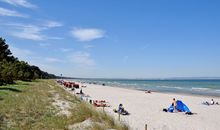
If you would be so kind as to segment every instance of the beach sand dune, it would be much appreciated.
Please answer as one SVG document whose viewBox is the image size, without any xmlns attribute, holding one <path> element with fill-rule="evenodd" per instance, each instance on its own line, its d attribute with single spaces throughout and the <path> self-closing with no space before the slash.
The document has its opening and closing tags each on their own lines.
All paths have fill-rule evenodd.
<svg viewBox="0 0 220 130">
<path fill-rule="evenodd" d="M 113 109 L 118 107 L 121 102 L 125 108 L 125 109 L 129 111 L 130 115 L 126 116 L 121 116 L 121 121 L 127 123 L 132 129 L 137 130 L 145 130 L 145 124 L 147 124 L 148 130 L 216 130 L 220 129 L 220 105 L 215 105 L 209 106 L 201 104 L 205 101 L 210 101 L 212 98 L 219 102 L 220 98 L 212 97 L 190 95 L 165 93 L 154 92 L 151 94 L 147 94 L 142 91 L 135 90 L 122 88 L 113 87 L 105 86 L 90 84 L 85 84 L 88 86 L 85 88 L 83 88 L 83 92 L 90 95 L 93 100 L 105 100 L 109 102 L 111 106 L 104 109 L 118 120 L 118 114 L 114 113 Z M 181 100 L 189 107 L 192 112 L 197 114 L 191 115 L 186 115 L 180 112 L 174 113 L 170 113 L 162 112 L 163 108 L 166 108 L 170 106 L 173 98 Z"/>
</svg>

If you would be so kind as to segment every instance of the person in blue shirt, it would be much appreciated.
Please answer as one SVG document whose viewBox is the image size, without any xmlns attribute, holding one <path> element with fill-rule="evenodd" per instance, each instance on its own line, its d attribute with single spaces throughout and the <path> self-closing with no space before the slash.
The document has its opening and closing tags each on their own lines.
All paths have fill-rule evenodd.
<svg viewBox="0 0 220 130">
<path fill-rule="evenodd" d="M 119 104 L 118 112 L 120 113 L 124 112 L 124 108 L 122 104 Z"/>
</svg>

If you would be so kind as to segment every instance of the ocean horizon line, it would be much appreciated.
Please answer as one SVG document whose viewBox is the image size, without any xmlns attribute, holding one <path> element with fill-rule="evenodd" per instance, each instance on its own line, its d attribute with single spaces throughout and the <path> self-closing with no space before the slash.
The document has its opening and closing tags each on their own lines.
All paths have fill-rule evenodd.
<svg viewBox="0 0 220 130">
<path fill-rule="evenodd" d="M 106 78 L 102 77 L 104 78 L 100 77 L 89 78 L 85 77 L 60 77 L 58 78 L 73 79 L 90 79 L 95 80 L 93 79 L 98 79 L 103 80 L 101 79 L 114 80 L 220 80 L 220 77 L 175 77 L 159 78 Z"/>
</svg>

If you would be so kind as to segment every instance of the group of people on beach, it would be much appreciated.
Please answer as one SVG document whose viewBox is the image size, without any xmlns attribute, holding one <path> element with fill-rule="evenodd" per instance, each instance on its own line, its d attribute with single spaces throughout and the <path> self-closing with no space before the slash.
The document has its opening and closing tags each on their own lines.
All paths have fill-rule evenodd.
<svg viewBox="0 0 220 130">
<path fill-rule="evenodd" d="M 214 101 L 214 99 L 210 99 L 212 100 L 210 102 L 206 101 L 202 103 L 205 105 L 209 105 L 207 106 L 212 105 L 219 105 L 219 103 Z"/>
<path fill-rule="evenodd" d="M 181 100 L 176 100 L 174 97 L 173 99 L 171 105 L 168 109 L 164 108 L 163 111 L 168 112 L 174 113 L 179 112 L 185 112 L 185 114 L 191 115 L 193 114 L 190 110 Z M 219 105 L 219 103 L 214 101 L 214 99 L 210 99 L 212 100 L 209 102 L 207 101 L 202 104 L 209 105 Z"/>
<path fill-rule="evenodd" d="M 80 91 L 75 93 L 75 90 L 73 87 L 71 90 L 74 91 L 74 94 L 78 95 L 80 98 L 80 100 L 84 100 L 84 97 L 87 102 L 88 100 L 88 102 L 96 107 L 110 107 L 110 106 L 107 101 L 103 100 L 92 100 L 89 95 L 87 95 L 84 93 L 82 88 L 86 88 L 88 86 L 84 85 L 81 85 Z M 91 99 L 88 99 L 89 98 Z"/>
<path fill-rule="evenodd" d="M 181 100 L 176 100 L 174 97 L 172 100 L 171 106 L 168 108 L 163 109 L 163 111 L 168 112 L 174 113 L 179 112 L 185 112 L 185 114 L 191 115 L 193 114 L 190 110 Z M 89 96 L 84 94 L 84 91 L 83 93 L 82 88 L 88 87 L 86 85 L 82 85 L 79 92 L 77 93 L 75 93 L 75 87 L 70 87 L 73 92 L 74 90 L 74 93 L 79 95 L 81 100 L 83 100 L 83 97 L 87 97 L 86 100 L 89 101 L 90 104 L 92 104 L 97 107 L 109 107 L 110 105 L 106 104 L 109 102 L 104 101 L 104 103 L 101 99 L 100 101 L 96 100 L 92 101 L 93 100 L 88 100 L 88 98 Z M 113 111 L 122 115 L 129 115 L 128 111 L 126 111 L 121 103 L 120 103 L 118 107 L 118 109 L 113 109 Z M 208 105 L 219 105 L 219 103 L 214 101 L 214 99 L 211 99 L 210 103 L 209 101 L 208 101 L 203 102 L 202 104 L 210 106 Z M 145 93 L 151 93 L 151 90 L 145 90 Z"/>
<path fill-rule="evenodd" d="M 176 113 L 177 112 L 185 112 L 185 114 L 192 115 L 193 114 L 190 110 L 181 100 L 177 100 L 174 98 L 173 98 L 171 106 L 168 108 L 164 108 L 163 111 L 166 112 Z"/>
</svg>

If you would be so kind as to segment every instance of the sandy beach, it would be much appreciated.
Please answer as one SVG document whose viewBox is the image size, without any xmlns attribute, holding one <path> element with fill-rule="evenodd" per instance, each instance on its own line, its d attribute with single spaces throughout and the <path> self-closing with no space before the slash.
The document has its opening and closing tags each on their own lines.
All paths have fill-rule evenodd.
<svg viewBox="0 0 220 130">
<path fill-rule="evenodd" d="M 203 105 L 202 102 L 209 101 L 213 98 L 215 101 L 219 102 L 220 98 L 214 97 L 199 96 L 193 95 L 189 95 L 166 93 L 153 92 L 150 94 L 142 91 L 122 88 L 106 86 L 99 85 L 93 84 L 80 84 L 88 86 L 82 89 L 84 93 L 90 95 L 92 100 L 104 100 L 108 101 L 111 107 L 106 107 L 105 111 L 109 113 L 118 119 L 118 114 L 113 112 L 113 108 L 118 108 L 118 104 L 122 103 L 124 107 L 131 115 L 125 116 L 121 116 L 121 121 L 126 123 L 134 130 L 144 130 L 147 123 L 148 130 L 215 130 L 220 129 L 219 123 L 220 117 L 220 105 L 210 105 L 212 106 Z M 181 100 L 187 105 L 192 112 L 197 114 L 191 115 L 187 115 L 181 112 L 173 113 L 168 113 L 161 111 L 165 108 L 169 107 L 172 101 L 172 98 L 177 98 L 175 99 Z"/>
</svg>

